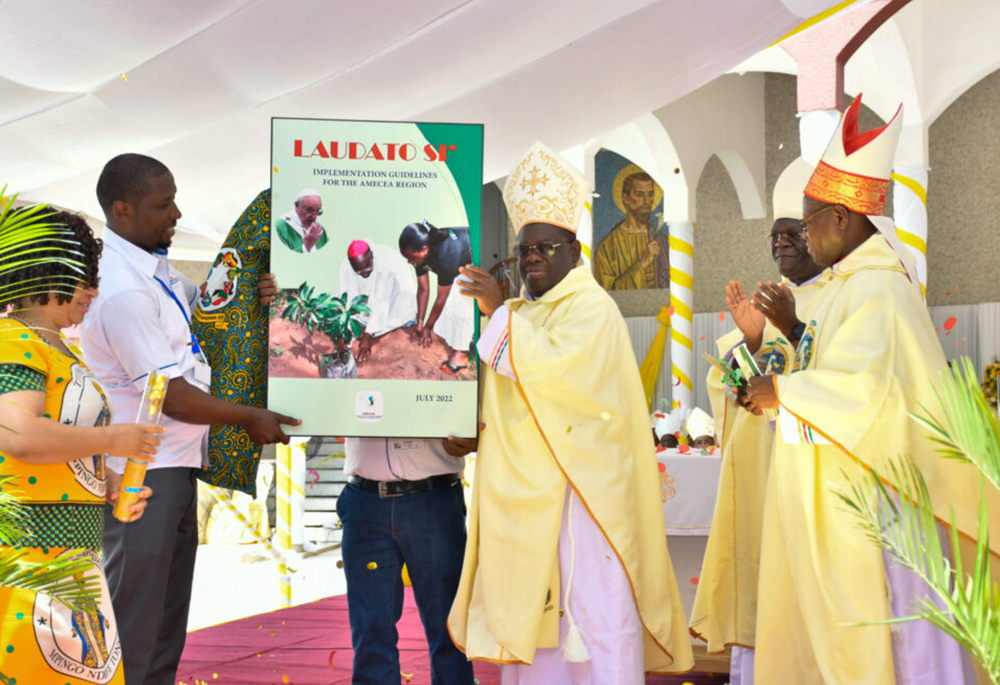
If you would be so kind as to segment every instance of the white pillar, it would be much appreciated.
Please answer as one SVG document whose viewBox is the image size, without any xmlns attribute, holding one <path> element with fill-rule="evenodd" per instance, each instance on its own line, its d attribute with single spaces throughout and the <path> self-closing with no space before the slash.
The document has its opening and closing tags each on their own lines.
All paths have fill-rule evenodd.
<svg viewBox="0 0 1000 685">
<path fill-rule="evenodd" d="M 694 407 L 694 391 L 692 379 L 694 375 L 693 322 L 693 223 L 671 221 L 669 225 L 670 294 L 673 311 L 671 318 L 672 404 L 673 408 L 690 409 Z"/>
<path fill-rule="evenodd" d="M 291 573 L 285 560 L 291 548 L 291 474 L 292 450 L 290 446 L 278 444 L 276 448 L 276 463 L 277 467 L 276 480 L 276 545 L 283 558 L 278 564 L 280 594 L 282 606 L 291 606 L 292 593 L 291 588 Z"/>
<path fill-rule="evenodd" d="M 927 273 L 927 237 L 928 225 L 926 199 L 926 192 L 928 180 L 928 167 L 921 165 L 897 167 L 893 173 L 893 202 L 894 220 L 897 236 L 907 247 L 913 257 L 920 281 L 921 290 L 926 300 Z"/>
<path fill-rule="evenodd" d="M 801 157 L 815 168 L 824 153 L 840 120 L 841 112 L 835 110 L 819 110 L 799 113 L 800 145 Z"/>
<path fill-rule="evenodd" d="M 290 542 L 293 547 L 303 544 L 305 524 L 304 520 L 305 506 L 305 493 L 304 488 L 306 476 L 306 460 L 305 449 L 308 439 L 299 437 L 293 437 L 290 442 L 291 456 L 290 473 L 291 477 L 290 528 Z"/>
</svg>

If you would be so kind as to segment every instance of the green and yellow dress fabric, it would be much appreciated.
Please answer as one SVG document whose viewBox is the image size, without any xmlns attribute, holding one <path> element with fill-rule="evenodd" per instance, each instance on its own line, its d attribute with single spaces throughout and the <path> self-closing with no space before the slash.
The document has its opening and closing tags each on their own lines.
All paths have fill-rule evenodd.
<svg viewBox="0 0 1000 685">
<path fill-rule="evenodd" d="M 104 454 L 57 464 L 33 464 L 0 452 L 0 474 L 14 476 L 13 493 L 26 506 L 25 537 L 13 543 L 27 552 L 26 562 L 43 562 L 56 559 L 78 558 L 89 560 L 93 566 L 86 573 L 99 579 L 101 596 L 93 611 L 73 611 L 42 593 L 0 586 L 0 673 L 10 683 L 38 683 L 124 685 L 118 629 L 100 559 L 106 488 Z M 81 361 L 49 345 L 31 329 L 13 318 L 0 319 L 0 396 L 19 391 L 45 392 L 44 418 L 75 426 L 102 426 L 110 424 L 111 412 L 103 389 Z"/>
</svg>

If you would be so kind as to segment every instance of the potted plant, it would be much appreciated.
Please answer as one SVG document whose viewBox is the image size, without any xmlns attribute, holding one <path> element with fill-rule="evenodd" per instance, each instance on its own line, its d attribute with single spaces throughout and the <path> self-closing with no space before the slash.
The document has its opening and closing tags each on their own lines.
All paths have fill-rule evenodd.
<svg viewBox="0 0 1000 685">
<path fill-rule="evenodd" d="M 318 330 L 327 335 L 334 344 L 334 353 L 322 355 L 319 362 L 319 376 L 323 378 L 353 378 L 357 376 L 357 366 L 351 347 L 353 340 L 362 334 L 364 327 L 360 316 L 371 311 L 367 304 L 367 295 L 358 295 L 349 302 L 347 293 L 336 296 L 325 293 L 316 294 L 313 286 L 304 281 L 295 292 L 289 294 L 288 304 L 281 314 L 282 318 L 305 327 L 312 333 Z"/>
</svg>

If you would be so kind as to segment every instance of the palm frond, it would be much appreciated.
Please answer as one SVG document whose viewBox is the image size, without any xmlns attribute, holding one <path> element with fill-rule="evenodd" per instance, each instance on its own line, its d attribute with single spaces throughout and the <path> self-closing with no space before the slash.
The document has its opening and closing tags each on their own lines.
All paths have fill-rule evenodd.
<svg viewBox="0 0 1000 685">
<path fill-rule="evenodd" d="M 79 274 L 80 278 L 64 277 L 73 283 L 67 292 L 71 293 L 76 284 L 84 281 L 85 266 L 80 259 L 79 246 L 65 226 L 50 219 L 58 212 L 45 204 L 15 208 L 16 195 L 6 196 L 7 185 L 0 190 L 0 274 L 15 271 L 41 263 L 59 262 Z M 0 294 L 0 302 L 8 302 L 28 295 L 52 291 L 47 283 L 44 289 L 33 290 L 27 281 L 6 286 Z M 62 250 L 61 254 L 53 257 L 52 250 Z"/>
<path fill-rule="evenodd" d="M 913 418 L 930 431 L 930 439 L 938 445 L 938 453 L 945 457 L 973 463 L 996 488 L 1000 489 L 1000 423 L 981 389 L 977 375 L 971 361 L 963 357 L 953 363 L 953 368 L 944 373 L 939 383 L 935 384 L 935 394 L 939 411 L 935 414 L 923 405 L 921 413 L 912 414 Z"/>
<path fill-rule="evenodd" d="M 989 519 L 985 496 L 986 488 L 997 488 L 1000 471 L 1000 433 L 996 419 L 986 402 L 971 363 L 963 357 L 935 386 L 937 405 L 933 411 L 925 407 L 913 418 L 929 430 L 941 456 L 971 463 L 980 470 L 979 528 L 976 543 L 976 558 L 971 568 L 964 568 L 959 552 L 961 540 L 952 514 L 950 541 L 955 561 L 946 556 L 926 481 L 912 457 L 905 456 L 889 462 L 885 475 L 873 470 L 862 479 L 851 482 L 848 491 L 836 492 L 846 507 L 857 517 L 866 537 L 890 554 L 900 565 L 914 573 L 926 583 L 934 596 L 917 599 L 911 608 L 915 615 L 887 621 L 925 619 L 956 640 L 986 671 L 995 685 L 1000 685 L 1000 587 L 991 576 L 989 541 Z M 885 485 L 886 478 L 898 487 L 898 496 Z"/>
<path fill-rule="evenodd" d="M 16 480 L 15 476 L 3 473 L 0 477 L 0 545 L 11 546 L 18 544 L 24 537 L 23 524 L 26 517 L 25 509 L 12 492 L 12 485 Z"/>
<path fill-rule="evenodd" d="M 99 577 L 87 571 L 94 571 L 93 563 L 84 558 L 56 559 L 38 563 L 25 561 L 28 551 L 5 548 L 0 553 L 0 586 L 41 592 L 72 609 L 88 611 L 92 609 L 101 596 L 101 587 Z"/>
</svg>

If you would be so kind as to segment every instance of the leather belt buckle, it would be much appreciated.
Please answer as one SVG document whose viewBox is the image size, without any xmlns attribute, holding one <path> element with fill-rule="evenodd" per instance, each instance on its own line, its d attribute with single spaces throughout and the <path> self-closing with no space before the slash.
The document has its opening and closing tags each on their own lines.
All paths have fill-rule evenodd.
<svg viewBox="0 0 1000 685">
<path fill-rule="evenodd" d="M 390 482 L 382 481 L 378 481 L 378 493 L 380 498 L 397 497 L 402 495 L 404 493 L 396 492 L 389 492 L 387 485 L 391 484 Z"/>
</svg>

